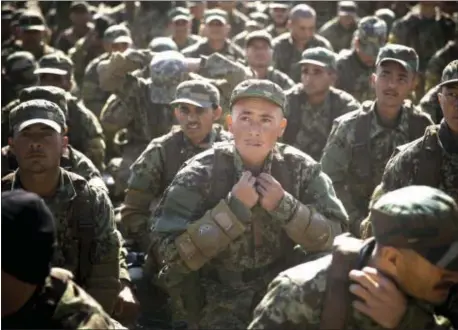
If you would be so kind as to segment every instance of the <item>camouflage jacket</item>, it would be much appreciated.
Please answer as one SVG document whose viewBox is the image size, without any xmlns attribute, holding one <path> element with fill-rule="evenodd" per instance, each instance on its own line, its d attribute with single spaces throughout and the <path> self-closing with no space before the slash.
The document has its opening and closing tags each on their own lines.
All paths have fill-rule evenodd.
<svg viewBox="0 0 458 330">
<path fill-rule="evenodd" d="M 334 87 L 344 90 L 354 96 L 358 101 L 363 102 L 367 100 L 371 100 L 375 98 L 375 92 L 371 84 L 371 76 L 375 69 L 375 67 L 368 67 L 360 60 L 356 51 L 354 49 L 350 50 L 345 50 L 339 53 L 337 61 L 337 80 Z"/>
<path fill-rule="evenodd" d="M 117 322 L 111 319 L 110 317 L 96 301 L 72 280 L 71 274 L 67 274 L 59 269 L 53 268 L 50 275 L 46 278 L 43 286 L 38 289 L 36 293 L 26 305 L 17 312 L 2 318 L 3 327 L 10 329 L 26 329 L 30 328 L 41 329 L 126 329 Z"/>
<path fill-rule="evenodd" d="M 92 30 L 94 24 L 90 23 L 89 23 L 86 29 L 86 32 L 82 35 L 77 35 L 73 27 L 70 27 L 61 32 L 54 42 L 54 46 L 58 49 L 66 53 L 74 46 L 79 39 L 83 37 Z"/>
<path fill-rule="evenodd" d="M 53 266 L 65 268 L 75 274 L 79 273 L 82 263 L 90 263 L 90 272 L 81 280 L 77 274 L 77 282 L 104 307 L 107 312 L 111 313 L 120 289 L 120 278 L 121 238 L 115 227 L 113 209 L 112 205 L 106 192 L 90 185 L 79 175 L 61 169 L 61 178 L 54 197 L 47 197 L 43 198 L 53 215 L 56 223 L 58 247 L 53 260 Z M 17 189 L 23 189 L 17 171 L 2 178 L 2 191 Z M 92 228 L 91 242 L 83 250 L 82 245 L 83 238 L 76 222 L 85 223 Z M 83 255 L 88 260 L 82 260 Z"/>
<path fill-rule="evenodd" d="M 442 109 L 439 102 L 438 98 L 438 94 L 440 89 L 438 86 L 434 86 L 424 95 L 420 101 L 418 106 L 420 110 L 430 115 L 434 123 L 439 124 L 443 117 Z"/>
<path fill-rule="evenodd" d="M 227 40 L 225 45 L 223 49 L 217 51 L 211 48 L 206 38 L 203 38 L 202 40 L 182 50 L 182 53 L 187 57 L 192 57 L 197 58 L 203 55 L 208 56 L 216 52 L 220 53 L 229 59 L 235 61 L 239 59 L 243 60 L 245 56 L 244 51 L 240 47 L 233 43 L 229 40 Z"/>
<path fill-rule="evenodd" d="M 437 51 L 432 57 L 429 61 L 426 69 L 425 86 L 425 90 L 429 90 L 439 84 L 441 80 L 442 73 L 447 64 L 454 60 L 458 58 L 458 40 L 453 40 L 448 42 L 445 46 Z"/>
<path fill-rule="evenodd" d="M 249 18 L 244 14 L 235 8 L 232 12 L 228 13 L 228 22 L 231 26 L 231 33 L 230 31 L 231 37 L 237 36 L 236 35 L 245 30 L 245 26 Z"/>
<path fill-rule="evenodd" d="M 8 56 L 18 51 L 28 51 L 32 53 L 37 61 L 38 61 L 45 55 L 51 54 L 57 52 L 62 53 L 61 51 L 43 43 L 42 47 L 33 52 L 24 48 L 21 41 L 19 40 L 15 40 L 13 44 L 9 47 L 7 48 L 3 48 L 2 46 L 1 55 L 2 63 L 5 63 Z"/>
<path fill-rule="evenodd" d="M 253 319 L 248 329 L 252 330 L 257 329 L 285 329 L 298 330 L 302 329 L 319 330 L 321 319 L 332 258 L 332 254 L 319 259 L 299 265 L 281 273 L 270 283 L 267 294 L 255 309 Z M 436 320 L 432 306 L 426 304 L 413 299 L 409 299 L 406 312 L 397 328 L 402 329 L 452 329 L 447 320 Z M 348 307 L 348 318 L 344 329 L 351 330 L 363 329 L 374 330 L 380 330 L 385 329 L 365 315 L 350 306 L 341 306 L 342 314 Z M 363 252 L 362 259 L 367 261 L 376 244 L 372 244 Z M 362 262 L 362 268 L 366 262 Z"/>
<path fill-rule="evenodd" d="M 331 44 L 333 48 L 336 53 L 340 52 L 343 49 L 349 49 L 353 38 L 353 34 L 357 27 L 357 22 L 348 29 L 344 28 L 339 22 L 339 18 L 337 16 L 331 20 L 327 22 L 319 29 L 318 34 L 322 36 L 328 40 Z"/>
<path fill-rule="evenodd" d="M 165 36 L 167 35 L 168 16 L 163 13 L 155 9 L 146 9 L 141 5 L 136 7 L 134 13 L 133 18 L 129 20 L 127 25 L 131 32 L 134 45 L 139 49 L 143 49 L 148 48 L 149 43 L 156 37 Z"/>
<path fill-rule="evenodd" d="M 275 68 L 285 73 L 296 82 L 300 82 L 301 71 L 298 62 L 300 61 L 302 53 L 305 49 L 316 47 L 324 47 L 332 50 L 332 47 L 329 41 L 320 35 L 315 35 L 307 44 L 305 48 L 300 50 L 296 48 L 290 33 L 285 33 L 272 40 L 273 48 L 273 60 Z"/>
<path fill-rule="evenodd" d="M 84 79 L 85 70 L 89 63 L 95 58 L 103 54 L 105 50 L 101 47 L 94 47 L 90 45 L 91 39 L 86 36 L 77 41 L 74 46 L 70 49 L 68 53 L 70 57 L 74 64 L 74 77 L 75 81 L 79 87 L 81 87 Z"/>
<path fill-rule="evenodd" d="M 191 34 L 187 37 L 185 44 L 178 44 L 176 40 L 171 37 L 175 42 L 176 43 L 179 50 L 180 51 L 181 51 L 186 48 L 195 44 L 201 40 L 202 40 L 202 37 L 197 35 Z"/>
<path fill-rule="evenodd" d="M 367 215 L 370 197 L 374 189 L 381 179 L 385 165 L 396 147 L 411 141 L 419 137 L 423 134 L 426 127 L 432 123 L 430 117 L 414 107 L 411 102 L 406 100 L 402 106 L 398 124 L 393 128 L 388 128 L 381 125 L 376 112 L 376 102 L 368 101 L 363 103 L 361 109 L 342 116 L 336 119 L 325 148 L 321 160 L 323 171 L 330 176 L 335 188 L 337 196 L 342 200 L 350 217 L 351 231 L 355 236 L 359 236 L 360 221 Z"/>
<path fill-rule="evenodd" d="M 447 193 L 458 202 L 458 142 L 451 132 L 446 123 L 443 120 L 440 125 L 431 126 L 427 129 L 423 138 L 415 140 L 407 145 L 399 147 L 387 165 L 381 181 L 383 193 L 411 185 L 426 184 L 431 185 Z M 423 178 L 425 171 L 431 182 L 423 182 Z"/>
<path fill-rule="evenodd" d="M 266 31 L 273 37 L 271 38 L 275 38 L 283 34 L 284 33 L 288 32 L 288 28 L 285 26 L 280 28 L 275 26 L 274 24 L 270 24 L 270 25 L 266 27 Z"/>
<path fill-rule="evenodd" d="M 136 238 L 132 236 L 145 233 L 150 230 L 151 224 L 149 221 L 151 216 L 151 212 L 159 198 L 172 181 L 175 175 L 186 160 L 209 148 L 216 142 L 226 141 L 232 139 L 232 135 L 224 130 L 220 125 L 215 124 L 212 131 L 202 144 L 196 146 L 185 136 L 179 126 L 174 126 L 168 134 L 152 140 L 147 147 L 131 167 L 131 173 L 129 181 L 124 204 L 121 211 L 121 219 L 123 223 L 123 228 L 127 229 L 128 238 Z"/>
<path fill-rule="evenodd" d="M 103 54 L 97 57 L 90 62 L 87 66 L 85 70 L 84 76 L 81 88 L 81 96 L 86 107 L 91 111 L 97 116 L 99 116 L 104 104 L 110 95 L 110 93 L 106 92 L 100 87 L 98 74 L 97 67 L 100 62 L 109 58 L 111 54 L 107 53 L 103 53 Z"/>
<path fill-rule="evenodd" d="M 316 160 L 320 159 L 329 134 L 331 130 L 334 119 L 344 114 L 358 109 L 361 105 L 351 95 L 341 90 L 331 87 L 323 103 L 319 105 L 312 105 L 307 102 L 307 96 L 303 89 L 302 83 L 300 83 L 287 92 L 288 106 L 287 114 L 288 124 L 283 137 L 284 142 L 289 144 L 299 149 L 309 155 Z"/>
</svg>

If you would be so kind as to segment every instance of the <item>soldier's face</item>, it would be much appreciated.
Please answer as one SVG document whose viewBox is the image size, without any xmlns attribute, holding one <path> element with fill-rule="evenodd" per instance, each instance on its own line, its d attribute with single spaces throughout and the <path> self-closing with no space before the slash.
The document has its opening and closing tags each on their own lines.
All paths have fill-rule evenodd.
<svg viewBox="0 0 458 330">
<path fill-rule="evenodd" d="M 373 77 L 373 82 L 375 89 L 377 100 L 381 105 L 391 107 L 399 106 L 403 103 L 404 99 L 409 98 L 410 94 L 415 86 L 415 77 L 413 73 L 408 71 L 399 63 L 391 61 L 386 61 L 379 65 L 376 70 L 376 73 Z"/>
<path fill-rule="evenodd" d="M 172 26 L 172 35 L 186 35 L 189 33 L 190 27 L 190 22 L 183 19 L 184 20 L 178 20 L 172 23 L 171 28 Z"/>
<path fill-rule="evenodd" d="M 412 250 L 403 250 L 401 256 L 396 264 L 396 277 L 398 283 L 404 292 L 418 299 L 426 301 L 435 304 L 441 304 L 447 299 L 449 292 L 453 285 L 458 284 L 458 272 L 446 270 L 438 267 L 432 264 L 420 255 Z"/>
<path fill-rule="evenodd" d="M 219 21 L 215 20 L 214 20 L 205 25 L 205 34 L 209 39 L 214 40 L 221 40 L 226 38 L 228 34 L 229 30 L 229 25 L 226 25 Z"/>
<path fill-rule="evenodd" d="M 441 106 L 444 118 L 445 121 L 451 130 L 456 134 L 458 134 L 458 83 L 449 85 L 443 86 L 438 96 Z"/>
<path fill-rule="evenodd" d="M 286 8 L 273 8 L 271 9 L 270 10 L 270 14 L 276 26 L 277 25 L 283 25 L 287 22 L 289 10 Z"/>
<path fill-rule="evenodd" d="M 233 105 L 231 115 L 227 117 L 227 122 L 230 132 L 233 133 L 235 145 L 243 160 L 248 165 L 263 162 L 278 140 L 283 134 L 286 124 L 286 120 L 283 116 L 282 111 L 280 107 L 266 100 L 259 98 L 245 98 L 238 101 Z"/>
<path fill-rule="evenodd" d="M 289 25 L 290 27 L 291 33 L 294 38 L 300 41 L 308 41 L 314 36 L 316 27 L 316 19 L 314 18 L 297 18 L 293 20 L 291 20 Z"/>
<path fill-rule="evenodd" d="M 71 90 L 71 84 L 70 80 L 67 76 L 51 74 L 40 74 L 39 77 L 39 85 L 42 86 L 53 86 L 61 88 L 67 91 Z"/>
<path fill-rule="evenodd" d="M 43 173 L 54 169 L 60 165 L 60 158 L 67 145 L 67 137 L 63 136 L 50 127 L 43 124 L 35 124 L 15 133 L 13 138 L 10 138 L 9 142 L 21 170 L 36 174 Z"/>
<path fill-rule="evenodd" d="M 329 70 L 323 67 L 313 64 L 306 63 L 301 65 L 301 81 L 303 85 L 303 89 L 307 95 L 315 95 L 323 93 L 328 91 L 330 87 L 335 81 L 335 75 Z"/>
<path fill-rule="evenodd" d="M 264 67 L 270 65 L 272 58 L 272 49 L 266 41 L 261 39 L 253 39 L 246 48 L 246 56 L 248 64 L 253 67 Z"/>
<path fill-rule="evenodd" d="M 218 120 L 221 115 L 221 108 L 214 110 L 210 108 L 204 108 L 189 104 L 180 104 L 175 110 L 175 115 L 177 120 L 186 136 L 192 141 L 196 144 L 200 143 L 212 130 L 212 126 L 214 121 Z"/>
<path fill-rule="evenodd" d="M 21 31 L 20 34 L 20 38 L 25 48 L 26 47 L 38 47 L 41 43 L 44 37 L 44 32 L 42 31 L 36 31 L 33 30 L 29 31 Z"/>
</svg>

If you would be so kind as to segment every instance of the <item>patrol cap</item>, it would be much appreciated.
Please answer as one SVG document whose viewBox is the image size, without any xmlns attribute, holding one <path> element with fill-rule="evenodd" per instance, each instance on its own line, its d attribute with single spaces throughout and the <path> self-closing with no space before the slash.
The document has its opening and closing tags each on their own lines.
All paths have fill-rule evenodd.
<svg viewBox="0 0 458 330">
<path fill-rule="evenodd" d="M 105 32 L 110 26 L 114 25 L 114 23 L 113 19 L 103 14 L 96 14 L 93 19 L 94 26 L 94 30 L 99 38 L 103 37 Z"/>
<path fill-rule="evenodd" d="M 148 48 L 153 52 L 157 53 L 170 50 L 178 51 L 178 47 L 173 39 L 172 39 L 168 37 L 155 37 L 149 44 Z"/>
<path fill-rule="evenodd" d="M 49 275 L 50 267 L 56 247 L 56 227 L 53 215 L 43 200 L 37 194 L 25 191 L 21 189 L 16 189 L 4 192 L 1 194 L 1 213 L 2 243 L 15 253 L 5 253 L 2 257 L 2 270 L 19 280 L 28 283 L 40 285 L 44 283 L 45 278 Z"/>
<path fill-rule="evenodd" d="M 381 47 L 385 46 L 387 35 L 387 26 L 385 22 L 381 19 L 375 16 L 368 16 L 361 19 L 358 24 L 358 27 L 356 31 L 356 36 L 358 37 L 360 46 L 362 51 L 366 54 L 371 56 L 376 57 Z"/>
<path fill-rule="evenodd" d="M 340 1 L 338 4 L 338 15 L 351 15 L 356 16 L 357 14 L 357 4 L 353 1 Z"/>
<path fill-rule="evenodd" d="M 396 62 L 400 64 L 408 71 L 414 72 L 414 73 L 418 71 L 419 63 L 419 59 L 418 55 L 414 49 L 403 45 L 395 44 L 388 44 L 381 48 L 377 57 L 376 64 L 378 66 L 384 62 L 388 61 L 392 61 Z"/>
<path fill-rule="evenodd" d="M 191 104 L 197 107 L 208 108 L 215 108 L 219 106 L 220 100 L 220 94 L 217 88 L 213 85 L 208 82 L 200 80 L 189 80 L 179 84 L 176 90 L 176 95 L 175 100 L 172 101 L 171 104 L 178 104 L 182 103 Z"/>
<path fill-rule="evenodd" d="M 272 47 L 272 38 L 270 34 L 265 30 L 256 30 L 258 31 L 253 31 L 247 34 L 247 35 L 245 39 L 245 47 L 249 46 L 250 42 L 258 39 L 266 41 L 269 45 L 269 47 Z"/>
<path fill-rule="evenodd" d="M 67 92 L 63 89 L 58 87 L 52 86 L 33 86 L 23 89 L 19 94 L 19 99 L 20 103 L 26 102 L 31 100 L 40 99 L 46 100 L 54 103 L 58 105 L 64 113 L 65 117 L 68 118 L 68 108 L 66 94 Z"/>
<path fill-rule="evenodd" d="M 66 128 L 66 122 L 64 113 L 58 105 L 49 101 L 41 99 L 34 100 L 30 100 L 20 104 L 11 110 L 9 117 L 10 121 L 10 128 L 14 133 L 19 132 L 32 125 L 40 123 L 49 126 L 59 133 L 63 132 Z"/>
<path fill-rule="evenodd" d="M 29 10 L 24 12 L 23 12 L 19 19 L 18 23 L 20 28 L 24 31 L 45 31 L 46 27 L 45 26 L 45 22 L 44 17 L 38 12 Z"/>
<path fill-rule="evenodd" d="M 316 11 L 310 6 L 306 4 L 299 4 L 294 6 L 291 10 L 289 14 L 289 19 L 293 20 L 297 18 L 311 18 L 316 17 Z"/>
<path fill-rule="evenodd" d="M 11 80 L 15 83 L 24 85 L 35 84 L 38 78 L 35 72 L 38 66 L 34 56 L 30 52 L 24 51 L 17 51 L 8 56 L 6 60 L 4 65 L 5 75 Z"/>
<path fill-rule="evenodd" d="M 113 25 L 107 28 L 104 34 L 103 40 L 106 42 L 111 43 L 123 43 L 132 44 L 132 39 L 130 30 L 124 25 L 119 24 L 117 25 Z"/>
<path fill-rule="evenodd" d="M 204 16 L 204 20 L 205 24 L 208 24 L 213 21 L 218 21 L 222 23 L 223 24 L 227 24 L 228 20 L 228 18 L 227 13 L 223 10 L 218 8 L 214 8 L 206 11 Z"/>
<path fill-rule="evenodd" d="M 381 8 L 377 10 L 374 15 L 379 18 L 383 20 L 387 25 L 387 31 L 390 31 L 394 21 L 395 21 L 396 17 L 395 13 L 390 9 L 388 8 Z"/>
<path fill-rule="evenodd" d="M 277 9 L 275 8 L 282 9 L 289 9 L 291 5 L 288 2 L 284 1 L 274 1 L 270 3 L 269 6 L 270 9 Z"/>
<path fill-rule="evenodd" d="M 8 5 L 5 5 L 1 7 L 1 17 L 2 21 L 12 20 L 14 12 L 14 8 Z"/>
<path fill-rule="evenodd" d="M 191 14 L 189 9 L 188 8 L 180 7 L 176 7 L 169 11 L 169 17 L 173 23 L 174 22 L 181 20 L 190 21 L 191 19 Z"/>
<path fill-rule="evenodd" d="M 268 80 L 262 79 L 248 79 L 238 84 L 234 89 L 231 96 L 230 101 L 230 108 L 239 100 L 245 98 L 261 98 L 271 102 L 281 107 L 281 108 L 284 113 L 286 106 L 286 97 L 284 92 L 281 87 L 274 83 Z"/>
<path fill-rule="evenodd" d="M 250 20 L 253 20 L 257 22 L 263 26 L 263 27 L 268 25 L 270 19 L 268 15 L 264 13 L 256 11 L 257 12 L 250 13 L 249 16 Z"/>
<path fill-rule="evenodd" d="M 22 15 L 26 10 L 23 8 L 19 8 L 15 10 L 12 16 L 11 23 L 11 27 L 15 27 L 19 25 L 19 20 Z"/>
<path fill-rule="evenodd" d="M 34 72 L 37 74 L 46 74 L 61 75 L 63 76 L 68 75 L 72 75 L 74 66 L 72 60 L 67 56 L 61 53 L 53 53 L 46 55 L 41 58 L 38 63 L 39 68 Z"/>
<path fill-rule="evenodd" d="M 438 189 L 425 186 L 409 186 L 385 194 L 372 206 L 369 218 L 372 224 L 375 240 L 380 244 L 397 248 L 412 249 L 431 263 L 441 268 L 458 271 L 458 207 L 454 199 Z"/>
<path fill-rule="evenodd" d="M 444 68 L 442 75 L 441 82 L 439 86 L 449 85 L 448 84 L 458 83 L 458 60 L 455 60 L 451 62 Z"/>
<path fill-rule="evenodd" d="M 88 13 L 90 12 L 90 8 L 89 4 L 85 1 L 73 1 L 70 6 L 70 12 Z"/>
<path fill-rule="evenodd" d="M 326 48 L 322 47 L 315 47 L 313 48 L 305 49 L 298 64 L 303 64 L 308 63 L 323 67 L 329 69 L 336 70 L 336 54 L 330 50 Z"/>
<path fill-rule="evenodd" d="M 259 30 L 264 28 L 264 26 L 260 23 L 254 20 L 248 20 L 245 24 L 245 31 L 250 32 L 255 30 Z"/>
</svg>

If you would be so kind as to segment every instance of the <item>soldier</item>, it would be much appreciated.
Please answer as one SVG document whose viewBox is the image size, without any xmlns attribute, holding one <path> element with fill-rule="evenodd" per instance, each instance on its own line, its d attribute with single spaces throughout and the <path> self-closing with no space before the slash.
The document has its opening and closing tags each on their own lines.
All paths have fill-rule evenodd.
<svg viewBox="0 0 458 330">
<path fill-rule="evenodd" d="M 171 22 L 169 28 L 171 32 L 171 37 L 178 47 L 180 51 L 196 43 L 201 40 L 201 37 L 190 33 L 191 27 L 191 20 L 192 18 L 189 9 L 181 7 L 179 7 L 172 11 L 171 18 Z"/>
<path fill-rule="evenodd" d="M 340 1 L 338 4 L 338 12 L 336 17 L 327 22 L 319 29 L 318 34 L 326 38 L 331 44 L 335 52 L 337 53 L 344 49 L 350 48 L 353 37 L 353 34 L 358 25 L 357 6 L 354 1 Z"/>
<path fill-rule="evenodd" d="M 267 79 L 279 85 L 284 90 L 290 89 L 295 83 L 284 73 L 276 69 L 271 65 L 273 52 L 272 47 L 272 37 L 264 30 L 250 32 L 246 37 L 245 42 L 246 61 L 249 67 L 255 72 L 258 79 Z"/>
<path fill-rule="evenodd" d="M 441 108 L 438 97 L 438 93 L 440 92 L 440 87 L 441 86 L 437 85 L 432 88 L 423 96 L 418 105 L 418 108 L 422 111 L 430 115 L 432 120 L 435 124 L 439 124 L 443 117 L 442 109 Z"/>
<path fill-rule="evenodd" d="M 271 35 L 273 39 L 284 33 L 288 32 L 288 27 L 287 25 L 289 12 L 290 8 L 290 4 L 285 2 L 274 1 L 269 4 L 269 13 L 272 20 L 272 24 L 270 24 L 266 29 Z"/>
<path fill-rule="evenodd" d="M 402 44 L 414 48 L 418 53 L 420 58 L 419 71 L 419 82 L 415 90 L 417 101 L 424 95 L 425 87 L 424 76 L 428 62 L 435 53 L 437 51 L 446 45 L 449 40 L 453 39 L 455 24 L 448 15 L 443 13 L 436 5 L 439 4 L 435 1 L 420 1 L 416 7 L 409 12 L 403 17 L 395 21 L 389 39 L 390 43 Z"/>
<path fill-rule="evenodd" d="M 33 100 L 22 103 L 10 112 L 10 125 L 14 135 L 9 141 L 19 166 L 18 170 L 2 179 L 2 191 L 26 188 L 29 192 L 34 192 L 43 198 L 55 218 L 58 236 L 58 250 L 52 261 L 53 266 L 63 267 L 76 274 L 76 282 L 80 285 L 99 302 L 108 313 L 112 312 L 120 290 L 120 275 L 121 239 L 114 226 L 112 205 L 105 191 L 90 185 L 82 177 L 62 169 L 59 165 L 60 158 L 67 145 L 65 116 L 59 106 L 51 102 L 43 100 Z"/>
<path fill-rule="evenodd" d="M 168 37 L 157 37 L 152 40 L 148 46 L 148 48 L 151 52 L 156 53 L 162 52 L 165 51 L 171 51 L 169 50 L 175 51 L 179 51 L 177 44 L 170 38 Z M 146 78 L 148 78 L 142 75 L 140 75 Z M 149 70 L 144 70 L 147 71 Z"/>
<path fill-rule="evenodd" d="M 348 112 L 356 110 L 360 107 L 359 102 L 349 94 L 341 90 L 332 87 L 336 78 L 336 54 L 326 48 L 320 47 L 304 50 L 300 63 L 302 72 L 301 78 L 302 82 L 297 84 L 287 92 L 288 107 L 287 116 L 288 124 L 283 137 L 283 142 L 291 145 L 306 153 L 316 160 L 320 159 L 333 123 L 334 119 Z"/>
<path fill-rule="evenodd" d="M 189 9 L 192 16 L 191 25 L 191 33 L 195 35 L 199 35 L 202 21 L 204 16 L 205 8 L 206 5 L 204 1 L 187 1 L 187 5 Z"/>
<path fill-rule="evenodd" d="M 320 259 L 300 265 L 281 273 L 269 286 L 269 291 L 255 310 L 253 320 L 248 329 L 368 329 L 452 329 L 451 324 L 446 320 L 436 319 L 430 309 L 445 301 L 452 286 L 458 284 L 458 260 L 456 247 L 458 243 L 458 207 L 452 198 L 439 190 L 423 186 L 411 186 L 391 192 L 382 197 L 371 209 L 370 218 L 374 228 L 375 238 L 363 241 L 344 234 L 335 239 L 333 253 Z"/>
<path fill-rule="evenodd" d="M 279 70 L 287 74 L 296 82 L 300 82 L 300 66 L 297 62 L 301 59 L 302 52 L 306 49 L 320 46 L 332 50 L 332 46 L 325 38 L 315 34 L 316 22 L 316 14 L 313 8 L 305 4 L 297 4 L 291 11 L 289 15 L 288 25 L 290 32 L 282 34 L 273 40 L 273 47 L 274 51 L 273 56 L 274 67 Z"/>
<path fill-rule="evenodd" d="M 18 24 L 20 31 L 18 40 L 8 48 L 2 48 L 2 62 L 11 54 L 17 51 L 23 50 L 32 53 L 37 61 L 42 58 L 42 56 L 60 51 L 46 44 L 45 40 L 46 38 L 46 30 L 45 21 L 41 14 L 35 11 L 25 11 L 19 18 Z"/>
<path fill-rule="evenodd" d="M 149 245 L 147 234 L 148 230 L 151 226 L 149 223 L 150 213 L 156 205 L 159 198 L 171 182 L 177 171 L 185 161 L 200 152 L 209 148 L 216 142 L 231 140 L 231 135 L 223 130 L 222 126 L 212 123 L 219 119 L 222 113 L 219 93 L 216 87 L 207 82 L 196 80 L 189 80 L 178 85 L 175 99 L 170 103 L 174 107 L 174 113 L 180 127 L 174 126 L 168 134 L 152 140 L 132 166 L 125 199 L 121 214 L 123 225 L 126 231 L 126 237 L 136 241 L 141 251 L 146 252 Z"/>
<path fill-rule="evenodd" d="M 84 37 L 77 41 L 75 45 L 68 52 L 70 57 L 74 64 L 74 75 L 75 81 L 80 88 L 81 88 L 84 76 L 85 69 L 92 60 L 105 52 L 103 42 L 103 37 L 105 32 L 108 27 L 114 24 L 112 20 L 108 16 L 100 15 L 96 15 L 93 20 L 94 24 L 94 28 Z"/>
<path fill-rule="evenodd" d="M 38 65 L 32 53 L 25 51 L 17 51 L 7 57 L 5 62 L 3 63 L 4 67 L 2 71 L 2 78 L 1 103 L 2 107 L 8 104 L 18 97 L 19 92 L 23 89 L 30 86 L 36 85 L 38 81 L 38 78 L 35 71 Z M 2 146 L 4 141 L 2 136 Z M 2 123 L 4 119 L 2 115 Z"/>
<path fill-rule="evenodd" d="M 425 91 L 428 91 L 439 83 L 441 75 L 447 64 L 456 59 L 458 59 L 458 14 L 457 12 L 455 22 L 455 36 L 453 40 L 449 40 L 447 44 L 436 52 L 429 61 L 426 69 L 425 82 Z"/>
<path fill-rule="evenodd" d="M 387 39 L 389 35 L 390 35 L 392 26 L 396 18 L 395 14 L 391 9 L 387 8 L 379 8 L 373 15 L 381 19 L 386 23 L 387 27 Z"/>
<path fill-rule="evenodd" d="M 160 238 L 158 244 L 150 249 L 149 255 L 157 253 L 163 265 L 158 278 L 168 290 L 176 307 L 175 311 L 187 320 L 190 328 L 223 329 L 241 329 L 247 327 L 252 310 L 271 278 L 290 264 L 294 245 L 299 244 L 309 253 L 327 250 L 331 247 L 333 239 L 346 227 L 346 212 L 334 193 L 331 182 L 313 159 L 295 148 L 277 143 L 287 123 L 283 115 L 286 103 L 285 94 L 279 86 L 267 80 L 250 79 L 240 83 L 233 91 L 231 102 L 231 113 L 227 122 L 235 141 L 219 144 L 187 161 L 177 174 L 165 193 L 155 213 L 155 225 L 153 233 Z"/>
<path fill-rule="evenodd" d="M 182 53 L 187 57 L 192 57 L 196 58 L 202 55 L 210 55 L 213 53 L 218 52 L 223 55 L 232 60 L 242 59 L 244 58 L 244 54 L 243 50 L 228 39 L 230 27 L 227 20 L 227 13 L 219 9 L 207 10 L 205 20 L 205 34 L 206 38 L 182 50 Z"/>
<path fill-rule="evenodd" d="M 72 280 L 73 276 L 70 272 L 57 268 L 50 268 L 56 248 L 57 239 L 56 226 L 53 215 L 44 202 L 38 195 L 20 190 L 2 193 L 2 241 L 15 253 L 8 253 L 3 256 L 2 265 L 2 326 L 9 329 L 30 329 L 35 328 L 50 329 L 54 328 L 65 329 L 101 328 L 106 329 L 124 329 L 107 314 L 97 302 Z M 22 264 L 17 260 L 28 260 Z"/>
<path fill-rule="evenodd" d="M 384 46 L 386 42 L 387 27 L 384 21 L 374 16 L 362 18 L 354 35 L 351 49 L 342 51 L 337 60 L 337 79 L 335 87 L 343 90 L 353 95 L 360 102 L 374 98 L 375 92 L 371 83 L 371 78 L 375 68 L 375 61 L 380 48 Z"/>
<path fill-rule="evenodd" d="M 72 26 L 62 31 L 56 39 L 55 44 L 54 44 L 56 48 L 61 50 L 66 53 L 72 48 L 79 39 L 84 37 L 92 30 L 94 26 L 91 22 L 91 14 L 89 10 L 89 4 L 84 1 L 74 1 L 70 6 L 70 19 Z"/>
<path fill-rule="evenodd" d="M 235 36 L 241 32 L 245 30 L 246 23 L 249 21 L 249 18 L 244 14 L 238 10 L 236 8 L 237 1 L 229 0 L 223 1 L 218 1 L 218 7 L 225 11 L 227 14 L 227 21 L 231 28 L 230 29 L 229 37 L 231 38 Z"/>
<path fill-rule="evenodd" d="M 401 45 L 389 44 L 379 50 L 376 65 L 376 71 L 373 75 L 376 97 L 375 101 L 365 101 L 359 110 L 344 115 L 336 119 L 322 156 L 321 161 L 323 171 L 329 175 L 335 187 L 337 196 L 341 199 L 350 217 L 350 232 L 359 237 L 359 229 L 361 221 L 367 214 L 370 197 L 375 187 L 380 181 L 385 166 L 395 147 L 411 141 L 421 136 L 427 126 L 432 123 L 430 117 L 414 107 L 411 102 L 405 99 L 414 88 L 418 66 L 418 56 L 414 49 Z"/>
<path fill-rule="evenodd" d="M 268 20 L 269 19 L 267 15 L 263 13 L 259 12 L 254 12 L 256 13 L 250 14 L 250 20 L 246 22 L 245 30 L 236 35 L 232 40 L 232 41 L 240 47 L 243 48 L 245 47 L 245 43 L 247 35 L 254 31 L 257 31 L 265 28 L 266 24 L 265 24 Z"/>
<path fill-rule="evenodd" d="M 103 40 L 104 44 L 105 53 L 104 53 L 90 62 L 86 68 L 83 81 L 81 88 L 81 95 L 85 105 L 87 107 L 97 116 L 100 116 L 101 110 L 106 101 L 111 94 L 107 92 L 100 87 L 97 67 L 100 62 L 109 58 L 112 52 L 117 51 L 122 52 L 127 49 L 132 45 L 132 40 L 130 30 L 126 27 L 122 25 L 112 25 L 105 31 Z"/>
</svg>

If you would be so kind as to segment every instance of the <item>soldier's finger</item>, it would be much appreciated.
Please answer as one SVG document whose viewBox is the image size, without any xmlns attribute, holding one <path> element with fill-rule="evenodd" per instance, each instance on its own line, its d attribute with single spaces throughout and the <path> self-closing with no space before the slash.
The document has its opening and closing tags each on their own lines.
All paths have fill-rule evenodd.
<svg viewBox="0 0 458 330">
<path fill-rule="evenodd" d="M 261 185 L 257 185 L 256 187 L 256 191 L 263 196 L 265 196 L 268 192 L 268 190 L 262 186 Z"/>
<path fill-rule="evenodd" d="M 362 271 L 358 270 L 352 270 L 349 275 L 351 280 L 355 281 L 361 285 L 376 296 L 377 296 L 377 292 L 379 289 L 379 284 L 368 275 Z"/>
<path fill-rule="evenodd" d="M 256 182 L 256 178 L 252 176 L 250 177 L 249 177 L 247 181 L 250 185 L 254 186 Z"/>
<path fill-rule="evenodd" d="M 363 314 L 368 316 L 372 318 L 373 310 L 365 303 L 361 301 L 355 300 L 354 302 L 353 300 L 352 306 L 357 310 Z"/>
<path fill-rule="evenodd" d="M 251 173 L 248 171 L 244 171 L 242 174 L 241 179 L 240 177 L 240 181 L 249 181 L 247 180 L 251 177 Z"/>
<path fill-rule="evenodd" d="M 352 284 L 351 286 L 350 284 L 349 290 L 350 292 L 358 297 L 367 303 L 371 300 L 371 295 L 369 291 L 362 286 L 357 284 Z"/>
<path fill-rule="evenodd" d="M 401 294 L 396 286 L 391 280 L 387 278 L 376 269 L 371 267 L 364 267 L 362 271 L 369 275 L 372 279 L 378 283 L 380 289 L 389 293 L 396 293 Z M 380 294 L 379 298 L 388 302 L 392 300 L 392 295 L 386 295 Z"/>
<path fill-rule="evenodd" d="M 267 181 L 267 182 L 271 182 L 272 183 L 276 181 L 270 174 L 266 173 L 261 173 L 259 177 Z"/>
<path fill-rule="evenodd" d="M 262 186 L 264 189 L 268 190 L 271 186 L 271 184 L 263 179 L 262 178 L 258 178 L 257 181 L 258 185 Z"/>
</svg>

